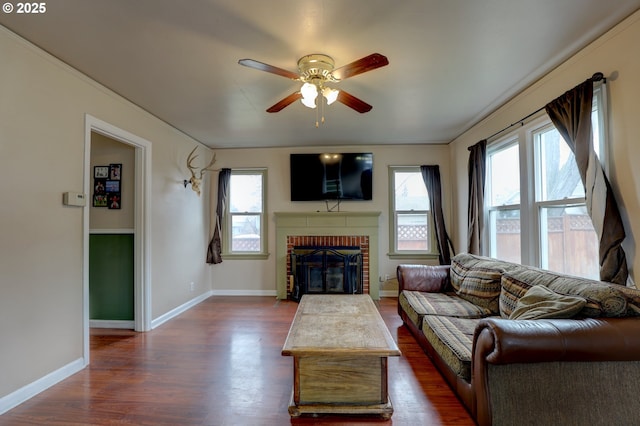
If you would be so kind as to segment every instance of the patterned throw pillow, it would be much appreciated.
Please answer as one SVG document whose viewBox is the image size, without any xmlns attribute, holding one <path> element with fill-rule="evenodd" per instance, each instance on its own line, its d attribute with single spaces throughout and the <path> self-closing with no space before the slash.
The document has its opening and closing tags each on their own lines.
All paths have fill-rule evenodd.
<svg viewBox="0 0 640 426">
<path fill-rule="evenodd" d="M 537 285 L 530 288 L 518 301 L 515 308 L 509 318 L 512 319 L 527 319 L 564 318 L 572 318 L 582 310 L 586 303 L 586 299 L 578 296 L 570 296 L 557 293 L 543 286 Z"/>
</svg>

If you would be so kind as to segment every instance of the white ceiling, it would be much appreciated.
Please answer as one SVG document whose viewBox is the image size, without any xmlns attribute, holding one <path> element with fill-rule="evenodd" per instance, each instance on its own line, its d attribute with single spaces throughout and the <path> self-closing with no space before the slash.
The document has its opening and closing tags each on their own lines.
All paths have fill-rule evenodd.
<svg viewBox="0 0 640 426">
<path fill-rule="evenodd" d="M 0 23 L 163 120 L 211 148 L 422 143 L 448 143 L 485 116 L 640 7 L 640 0 L 275 0 L 47 0 L 45 14 L 36 15 L 0 13 Z M 325 109 L 326 123 L 315 129 L 316 112 L 296 102 L 275 115 L 265 112 L 268 107 L 299 89 L 300 84 L 282 77 L 237 65 L 239 59 L 250 58 L 295 72 L 298 58 L 307 54 L 324 53 L 333 57 L 338 67 L 375 52 L 388 56 L 390 65 L 340 82 L 337 86 L 373 105 L 373 110 L 362 115 L 337 102 Z M 599 70 L 584 70 L 586 79 Z"/>
</svg>

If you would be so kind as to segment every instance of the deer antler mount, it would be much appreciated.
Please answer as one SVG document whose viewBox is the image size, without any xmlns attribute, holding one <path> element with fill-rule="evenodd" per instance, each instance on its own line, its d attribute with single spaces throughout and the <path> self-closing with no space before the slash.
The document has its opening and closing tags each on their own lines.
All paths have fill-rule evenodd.
<svg viewBox="0 0 640 426">
<path fill-rule="evenodd" d="M 201 185 L 202 179 L 206 171 L 215 171 L 211 168 L 216 161 L 216 157 L 215 152 L 210 162 L 205 167 L 198 169 L 193 166 L 193 161 L 199 156 L 194 154 L 197 148 L 197 145 L 189 154 L 187 161 L 187 167 L 191 173 L 191 178 L 188 180 L 184 179 L 184 183 L 185 189 L 189 183 L 191 184 L 192 190 L 196 192 L 200 197 L 201 191 Z"/>
</svg>

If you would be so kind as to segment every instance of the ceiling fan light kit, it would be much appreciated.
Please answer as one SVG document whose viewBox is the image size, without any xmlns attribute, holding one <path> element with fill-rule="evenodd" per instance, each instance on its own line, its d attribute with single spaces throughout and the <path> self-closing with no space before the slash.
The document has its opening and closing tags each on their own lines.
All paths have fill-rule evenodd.
<svg viewBox="0 0 640 426">
<path fill-rule="evenodd" d="M 354 76 L 389 64 L 388 58 L 380 54 L 374 53 L 344 66 L 336 69 L 334 59 L 324 54 L 314 54 L 306 55 L 298 60 L 298 74 L 281 68 L 250 59 L 240 59 L 238 64 L 285 77 L 303 83 L 302 87 L 297 91 L 286 97 L 268 109 L 267 112 L 274 113 L 280 111 L 297 100 L 307 107 L 312 108 L 317 108 L 316 101 L 320 93 L 326 102 L 329 106 L 336 101 L 342 103 L 360 113 L 371 111 L 372 106 L 347 92 L 329 87 L 325 83 L 336 83 Z"/>
</svg>

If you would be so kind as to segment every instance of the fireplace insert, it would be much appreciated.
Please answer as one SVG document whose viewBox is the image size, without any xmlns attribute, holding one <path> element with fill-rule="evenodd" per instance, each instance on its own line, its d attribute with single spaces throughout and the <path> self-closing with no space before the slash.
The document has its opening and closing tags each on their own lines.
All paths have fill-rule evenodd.
<svg viewBox="0 0 640 426">
<path fill-rule="evenodd" d="M 362 294 L 362 253 L 360 247 L 354 246 L 334 246 L 330 247 L 308 246 L 295 246 L 291 252 L 291 267 L 294 283 L 291 299 L 298 301 L 305 294 Z"/>
</svg>

